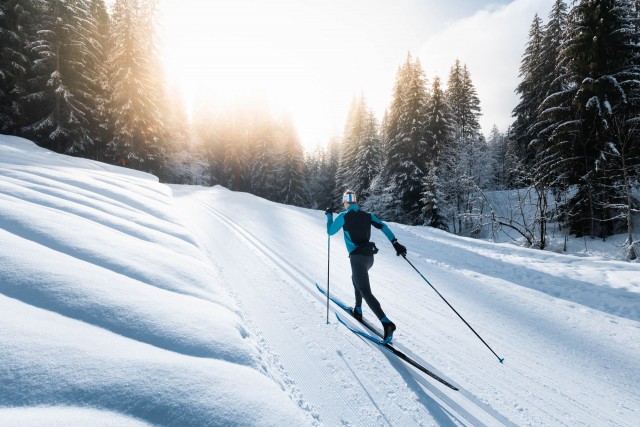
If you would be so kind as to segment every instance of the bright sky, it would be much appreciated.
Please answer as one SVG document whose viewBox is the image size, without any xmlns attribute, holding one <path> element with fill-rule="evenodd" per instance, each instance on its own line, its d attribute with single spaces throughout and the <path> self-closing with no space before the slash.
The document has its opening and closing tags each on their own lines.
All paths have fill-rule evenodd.
<svg viewBox="0 0 640 427">
<path fill-rule="evenodd" d="M 204 95 L 213 107 L 222 108 L 230 103 L 256 99 L 266 100 L 274 111 L 288 114 L 294 122 L 302 142 L 309 149 L 318 144 L 325 145 L 332 135 L 341 135 L 352 98 L 363 94 L 380 119 L 390 103 L 396 72 L 409 51 L 420 58 L 429 79 L 438 73 L 446 83 L 449 69 L 457 57 L 468 65 L 481 101 L 483 130 L 487 135 L 494 123 L 503 131 L 511 122 L 511 111 L 518 101 L 514 91 L 518 81 L 518 71 L 530 24 L 536 11 L 545 21 L 554 0 L 348 0 L 159 0 L 166 66 L 170 81 L 181 88 L 187 104 Z"/>
</svg>

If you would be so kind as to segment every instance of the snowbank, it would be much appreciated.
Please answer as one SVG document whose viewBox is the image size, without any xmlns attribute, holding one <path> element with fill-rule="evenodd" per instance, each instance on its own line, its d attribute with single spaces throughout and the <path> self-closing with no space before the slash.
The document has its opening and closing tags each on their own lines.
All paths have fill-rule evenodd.
<svg viewBox="0 0 640 427">
<path fill-rule="evenodd" d="M 101 423 L 112 425 L 290 425 L 310 424 L 307 418 L 275 382 L 266 376 L 270 368 L 261 360 L 260 348 L 249 332 L 232 298 L 225 292 L 220 279 L 181 222 L 174 207 L 170 189 L 150 175 L 92 161 L 58 155 L 20 138 L 0 136 L 0 343 L 0 425 L 83 425 Z"/>
</svg>

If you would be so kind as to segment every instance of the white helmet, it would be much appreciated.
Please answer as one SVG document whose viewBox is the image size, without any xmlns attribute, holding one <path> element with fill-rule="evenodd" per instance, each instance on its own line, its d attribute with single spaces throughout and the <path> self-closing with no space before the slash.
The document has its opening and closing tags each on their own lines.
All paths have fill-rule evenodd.
<svg viewBox="0 0 640 427">
<path fill-rule="evenodd" d="M 344 203 L 355 203 L 357 202 L 357 198 L 355 193 L 353 191 L 349 190 L 348 190 L 343 194 L 342 201 Z"/>
</svg>

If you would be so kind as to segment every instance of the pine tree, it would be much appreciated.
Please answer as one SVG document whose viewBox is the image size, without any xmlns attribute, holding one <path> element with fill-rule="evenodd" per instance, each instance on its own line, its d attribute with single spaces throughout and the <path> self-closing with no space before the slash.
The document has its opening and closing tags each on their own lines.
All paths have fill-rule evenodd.
<svg viewBox="0 0 640 427">
<path fill-rule="evenodd" d="M 364 121 L 365 108 L 364 99 L 361 97 L 353 100 L 350 109 L 345 126 L 345 130 L 341 145 L 339 166 L 336 177 L 342 191 L 349 189 L 354 190 L 355 185 L 354 166 L 361 138 Z"/>
<path fill-rule="evenodd" d="M 363 202 L 368 198 L 371 193 L 371 187 L 374 179 L 380 173 L 381 167 L 381 155 L 380 140 L 377 121 L 373 112 L 366 107 L 364 118 L 363 131 L 355 161 L 354 168 L 354 175 L 355 185 L 353 189 L 358 195 L 360 201 Z"/>
<path fill-rule="evenodd" d="M 424 206 L 422 211 L 425 224 L 445 230 L 449 230 L 447 214 L 450 210 L 442 186 L 440 173 L 435 173 L 443 160 L 445 154 L 453 150 L 454 138 L 453 116 L 444 92 L 441 87 L 440 77 L 436 76 L 432 84 L 431 95 L 427 103 L 427 120 L 426 127 L 428 134 L 432 137 L 433 151 L 433 159 L 427 169 L 427 176 L 423 179 L 422 202 Z"/>
<path fill-rule="evenodd" d="M 164 158 L 164 131 L 160 103 L 162 87 L 155 74 L 161 75 L 157 62 L 153 24 L 154 3 L 140 0 L 116 0 L 113 7 L 112 20 L 112 37 L 113 42 L 110 60 L 110 82 L 113 92 L 110 108 L 114 118 L 114 136 L 109 145 L 113 155 L 118 162 L 134 168 L 157 172 L 161 169 Z"/>
<path fill-rule="evenodd" d="M 339 165 L 339 153 L 340 145 L 337 138 L 332 138 L 329 142 L 322 166 L 320 171 L 321 177 L 320 181 L 322 190 L 321 196 L 319 199 L 319 208 L 330 208 L 337 211 L 341 205 L 341 189 L 336 180 L 337 172 Z"/>
<path fill-rule="evenodd" d="M 281 127 L 281 135 L 280 133 L 282 152 L 281 150 L 280 168 L 278 172 L 277 180 L 280 190 L 280 202 L 286 204 L 297 206 L 304 206 L 307 201 L 307 197 L 304 191 L 305 190 L 303 173 L 304 167 L 304 154 L 302 146 L 291 124 L 285 122 Z"/>
<path fill-rule="evenodd" d="M 543 36 L 541 50 L 536 64 L 542 79 L 539 83 L 540 100 L 537 110 L 537 117 L 531 129 L 531 135 L 534 139 L 532 143 L 536 156 L 547 148 L 547 142 L 553 132 L 556 120 L 552 119 L 558 111 L 551 108 L 545 113 L 547 108 L 557 104 L 556 99 L 566 88 L 563 66 L 560 62 L 560 51 L 566 33 L 567 21 L 567 6 L 563 0 L 556 0 L 549 14 L 547 23 L 542 30 Z"/>
<path fill-rule="evenodd" d="M 426 127 L 428 134 L 432 137 L 433 151 L 433 156 L 436 165 L 440 161 L 441 153 L 451 148 L 453 144 L 454 140 L 455 129 L 453 125 L 453 117 L 452 112 L 441 85 L 440 77 L 436 76 L 432 84 L 431 95 L 427 103 L 427 120 Z"/>
<path fill-rule="evenodd" d="M 466 65 L 462 65 L 457 59 L 450 71 L 446 94 L 448 102 L 452 110 L 453 120 L 453 124 L 455 132 L 454 139 L 466 144 L 476 141 L 481 135 L 479 122 L 480 110 L 480 102 L 476 91 L 471 79 L 469 71 Z"/>
<path fill-rule="evenodd" d="M 622 124 L 637 117 L 639 72 L 637 62 L 638 56 L 632 4 L 619 0 L 584 1 L 580 2 L 571 10 L 565 40 L 559 56 L 568 88 L 555 97 L 557 101 L 553 108 L 564 112 L 564 116 L 557 117 L 553 138 L 559 161 L 555 165 L 556 175 L 565 175 L 568 185 L 575 185 L 577 191 L 563 208 L 572 233 L 604 237 L 613 233 L 618 227 L 616 208 L 623 197 L 615 184 L 619 150 L 618 142 L 626 139 L 628 130 Z M 623 131 L 622 138 L 614 133 L 616 128 Z"/>
<path fill-rule="evenodd" d="M 186 109 L 182 96 L 177 87 L 173 87 L 166 91 L 162 104 L 163 107 L 162 116 L 166 118 L 165 126 L 167 145 L 167 163 L 161 175 L 164 181 L 174 183 L 187 183 L 192 184 L 201 177 L 195 177 L 192 169 L 189 167 L 189 163 L 193 165 L 199 165 L 200 161 L 197 155 L 202 146 L 199 144 L 195 144 L 191 135 L 191 131 Z M 204 169 L 201 165 L 194 169 L 197 170 Z"/>
<path fill-rule="evenodd" d="M 113 135 L 113 121 L 109 111 L 109 102 L 111 95 L 108 72 L 108 65 L 110 45 L 110 33 L 111 21 L 104 0 L 89 0 L 88 14 L 84 22 L 83 31 L 90 35 L 88 48 L 90 54 L 85 68 L 85 72 L 90 80 L 89 90 L 85 102 L 89 110 L 88 120 L 89 124 L 89 133 L 92 142 L 85 152 L 85 156 L 101 161 L 113 160 L 107 158 L 107 146 Z"/>
<path fill-rule="evenodd" d="M 146 138 L 154 148 L 147 155 L 147 159 L 145 170 L 153 173 L 160 174 L 165 166 L 167 151 L 167 141 L 169 134 L 165 124 L 171 120 L 162 113 L 167 110 L 163 103 L 168 101 L 166 97 L 167 84 L 159 50 L 158 41 L 154 20 L 156 15 L 158 0 L 138 0 L 140 4 L 140 25 L 143 32 L 142 45 L 146 64 L 142 69 L 142 78 L 143 86 L 147 94 L 148 104 L 144 112 L 147 124 Z"/>
<path fill-rule="evenodd" d="M 510 136 L 512 133 L 511 128 L 504 134 L 499 131 L 496 125 L 494 125 L 489 137 L 488 144 L 491 155 L 493 170 L 493 184 L 491 188 L 497 190 L 504 190 L 517 187 L 517 174 L 520 174 L 523 168 L 521 154 L 515 141 Z"/>
<path fill-rule="evenodd" d="M 461 66 L 457 60 L 451 70 L 447 93 L 448 101 L 452 108 L 454 132 L 458 154 L 458 162 L 460 170 L 479 186 L 484 187 L 481 178 L 484 174 L 482 169 L 487 151 L 486 142 L 480 128 L 479 119 L 481 114 L 480 101 L 466 65 Z"/>
<path fill-rule="evenodd" d="M 37 57 L 30 71 L 28 94 L 24 98 L 26 102 L 25 109 L 29 112 L 27 122 L 22 131 L 41 145 L 58 152 L 82 154 L 91 146 L 92 142 L 90 135 L 88 118 L 91 112 L 87 101 L 92 95 L 90 74 L 85 72 L 85 66 L 90 64 L 92 53 L 89 48 L 92 40 L 86 24 L 90 13 L 87 2 L 79 0 L 74 1 L 52 0 L 43 3 L 45 9 L 36 26 L 37 36 L 30 46 Z"/>
<path fill-rule="evenodd" d="M 0 3 L 0 133 L 18 135 L 22 126 L 25 114 L 24 107 L 24 97 L 27 93 L 27 74 L 31 67 L 31 63 L 34 58 L 32 52 L 28 47 L 35 36 L 35 24 L 40 18 L 43 6 L 38 0 L 9 0 Z"/>
<path fill-rule="evenodd" d="M 441 179 L 438 175 L 438 167 L 432 162 L 428 169 L 428 173 L 423 180 L 423 186 L 422 199 L 423 205 L 422 212 L 425 225 L 449 231 L 449 222 L 448 215 L 446 211 L 447 201 L 442 186 Z"/>
<path fill-rule="evenodd" d="M 538 109 L 546 97 L 543 86 L 549 77 L 544 66 L 546 58 L 542 56 L 544 34 L 542 28 L 542 21 L 536 13 L 530 28 L 528 42 L 521 62 L 520 73 L 521 83 L 516 87 L 516 92 L 520 97 L 520 101 L 513 111 L 515 121 L 512 127 L 512 134 L 519 148 L 520 157 L 525 164 L 531 164 L 535 157 L 530 142 L 535 139 L 534 126 L 538 121 Z M 556 64 L 554 56 L 551 63 Z"/>
<path fill-rule="evenodd" d="M 319 146 L 311 153 L 305 153 L 304 170 L 304 179 L 305 191 L 309 199 L 309 207 L 313 209 L 324 209 L 327 207 L 322 208 L 319 202 L 324 191 L 321 181 L 321 171 L 327 154 L 325 149 Z"/>
<path fill-rule="evenodd" d="M 564 178 L 555 171 L 558 159 L 556 146 L 552 137 L 563 117 L 566 119 L 570 109 L 565 107 L 558 108 L 560 99 L 566 100 L 569 93 L 559 55 L 564 38 L 567 22 L 567 8 L 564 0 L 556 0 L 550 12 L 547 24 L 543 28 L 535 19 L 530 35 L 530 40 L 524 55 L 521 69 L 523 81 L 518 87 L 522 102 L 514 109 L 515 123 L 509 137 L 516 145 L 514 152 L 520 158 L 510 168 L 509 186 L 527 187 L 537 194 L 536 214 L 539 233 L 538 247 L 542 249 L 546 246 L 546 230 L 548 198 L 552 189 L 559 189 Z"/>
<path fill-rule="evenodd" d="M 476 190 L 482 184 L 481 179 L 486 176 L 484 168 L 488 149 L 480 130 L 479 120 L 480 112 L 480 102 L 470 76 L 467 66 L 456 60 L 450 71 L 447 88 L 446 97 L 452 111 L 454 134 L 453 145 L 442 153 L 440 162 L 442 181 L 446 183 L 445 192 L 448 198 L 448 203 L 454 216 L 452 222 L 455 233 L 463 233 L 471 229 L 475 229 L 475 225 L 469 221 L 477 200 Z"/>
<path fill-rule="evenodd" d="M 277 176 L 279 167 L 278 163 L 279 159 L 278 152 L 279 148 L 277 139 L 277 127 L 274 119 L 265 110 L 256 113 L 257 115 L 252 122 L 252 128 L 250 131 L 252 135 L 250 159 L 249 162 L 250 166 L 249 177 L 250 191 L 254 194 L 270 200 L 278 200 Z"/>
<path fill-rule="evenodd" d="M 193 118 L 193 132 L 195 143 L 202 148 L 208 167 L 207 180 L 210 185 L 217 185 L 224 183 L 223 170 L 224 147 L 221 136 L 220 119 L 213 110 L 209 102 L 204 99 L 200 99 L 195 103 Z"/>
<path fill-rule="evenodd" d="M 419 224 L 422 213 L 422 182 L 426 173 L 428 163 L 433 158 L 433 146 L 426 128 L 428 95 L 424 73 L 418 60 L 413 61 L 409 54 L 406 61 L 398 72 L 391 105 L 387 119 L 387 129 L 386 129 L 388 153 L 384 172 L 385 194 L 380 195 L 391 203 L 386 205 L 385 213 L 392 219 L 412 224 Z"/>
<path fill-rule="evenodd" d="M 347 121 L 342 146 L 342 151 L 337 176 L 342 190 L 350 189 L 357 194 L 362 203 L 369 196 L 371 183 L 380 170 L 381 156 L 380 141 L 378 133 L 378 125 L 373 112 L 369 109 L 363 96 L 353 102 Z"/>
<path fill-rule="evenodd" d="M 568 18 L 567 13 L 567 6 L 563 0 L 556 0 L 549 14 L 549 19 L 543 30 L 542 48 L 538 62 L 538 68 L 542 77 L 539 88 L 541 100 L 538 105 L 534 124 L 530 127 L 530 147 L 534 157 L 531 171 L 520 177 L 522 181 L 539 187 L 541 192 L 554 188 L 558 189 L 563 186 L 564 177 L 562 173 L 558 173 L 557 164 L 559 157 L 554 135 L 559 124 L 570 120 L 571 109 L 569 105 L 572 94 L 572 86 L 567 82 L 564 70 L 565 64 L 560 63 L 560 50 L 565 36 Z"/>
<path fill-rule="evenodd" d="M 235 191 L 246 191 L 247 175 L 248 170 L 247 155 L 248 141 L 245 128 L 243 126 L 245 123 L 240 111 L 230 111 L 226 125 L 222 134 L 222 141 L 224 145 L 224 156 L 223 160 L 225 181 L 224 185 L 228 188 Z"/>
</svg>

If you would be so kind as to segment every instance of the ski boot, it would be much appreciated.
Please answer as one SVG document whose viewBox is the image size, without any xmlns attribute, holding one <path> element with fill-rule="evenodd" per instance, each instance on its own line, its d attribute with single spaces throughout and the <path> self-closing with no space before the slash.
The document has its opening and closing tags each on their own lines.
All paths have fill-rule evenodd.
<svg viewBox="0 0 640 427">
<path fill-rule="evenodd" d="M 396 329 L 396 325 L 387 318 L 386 317 L 381 320 L 384 332 L 383 344 L 386 344 L 391 342 L 393 337 L 393 334 Z"/>
</svg>

